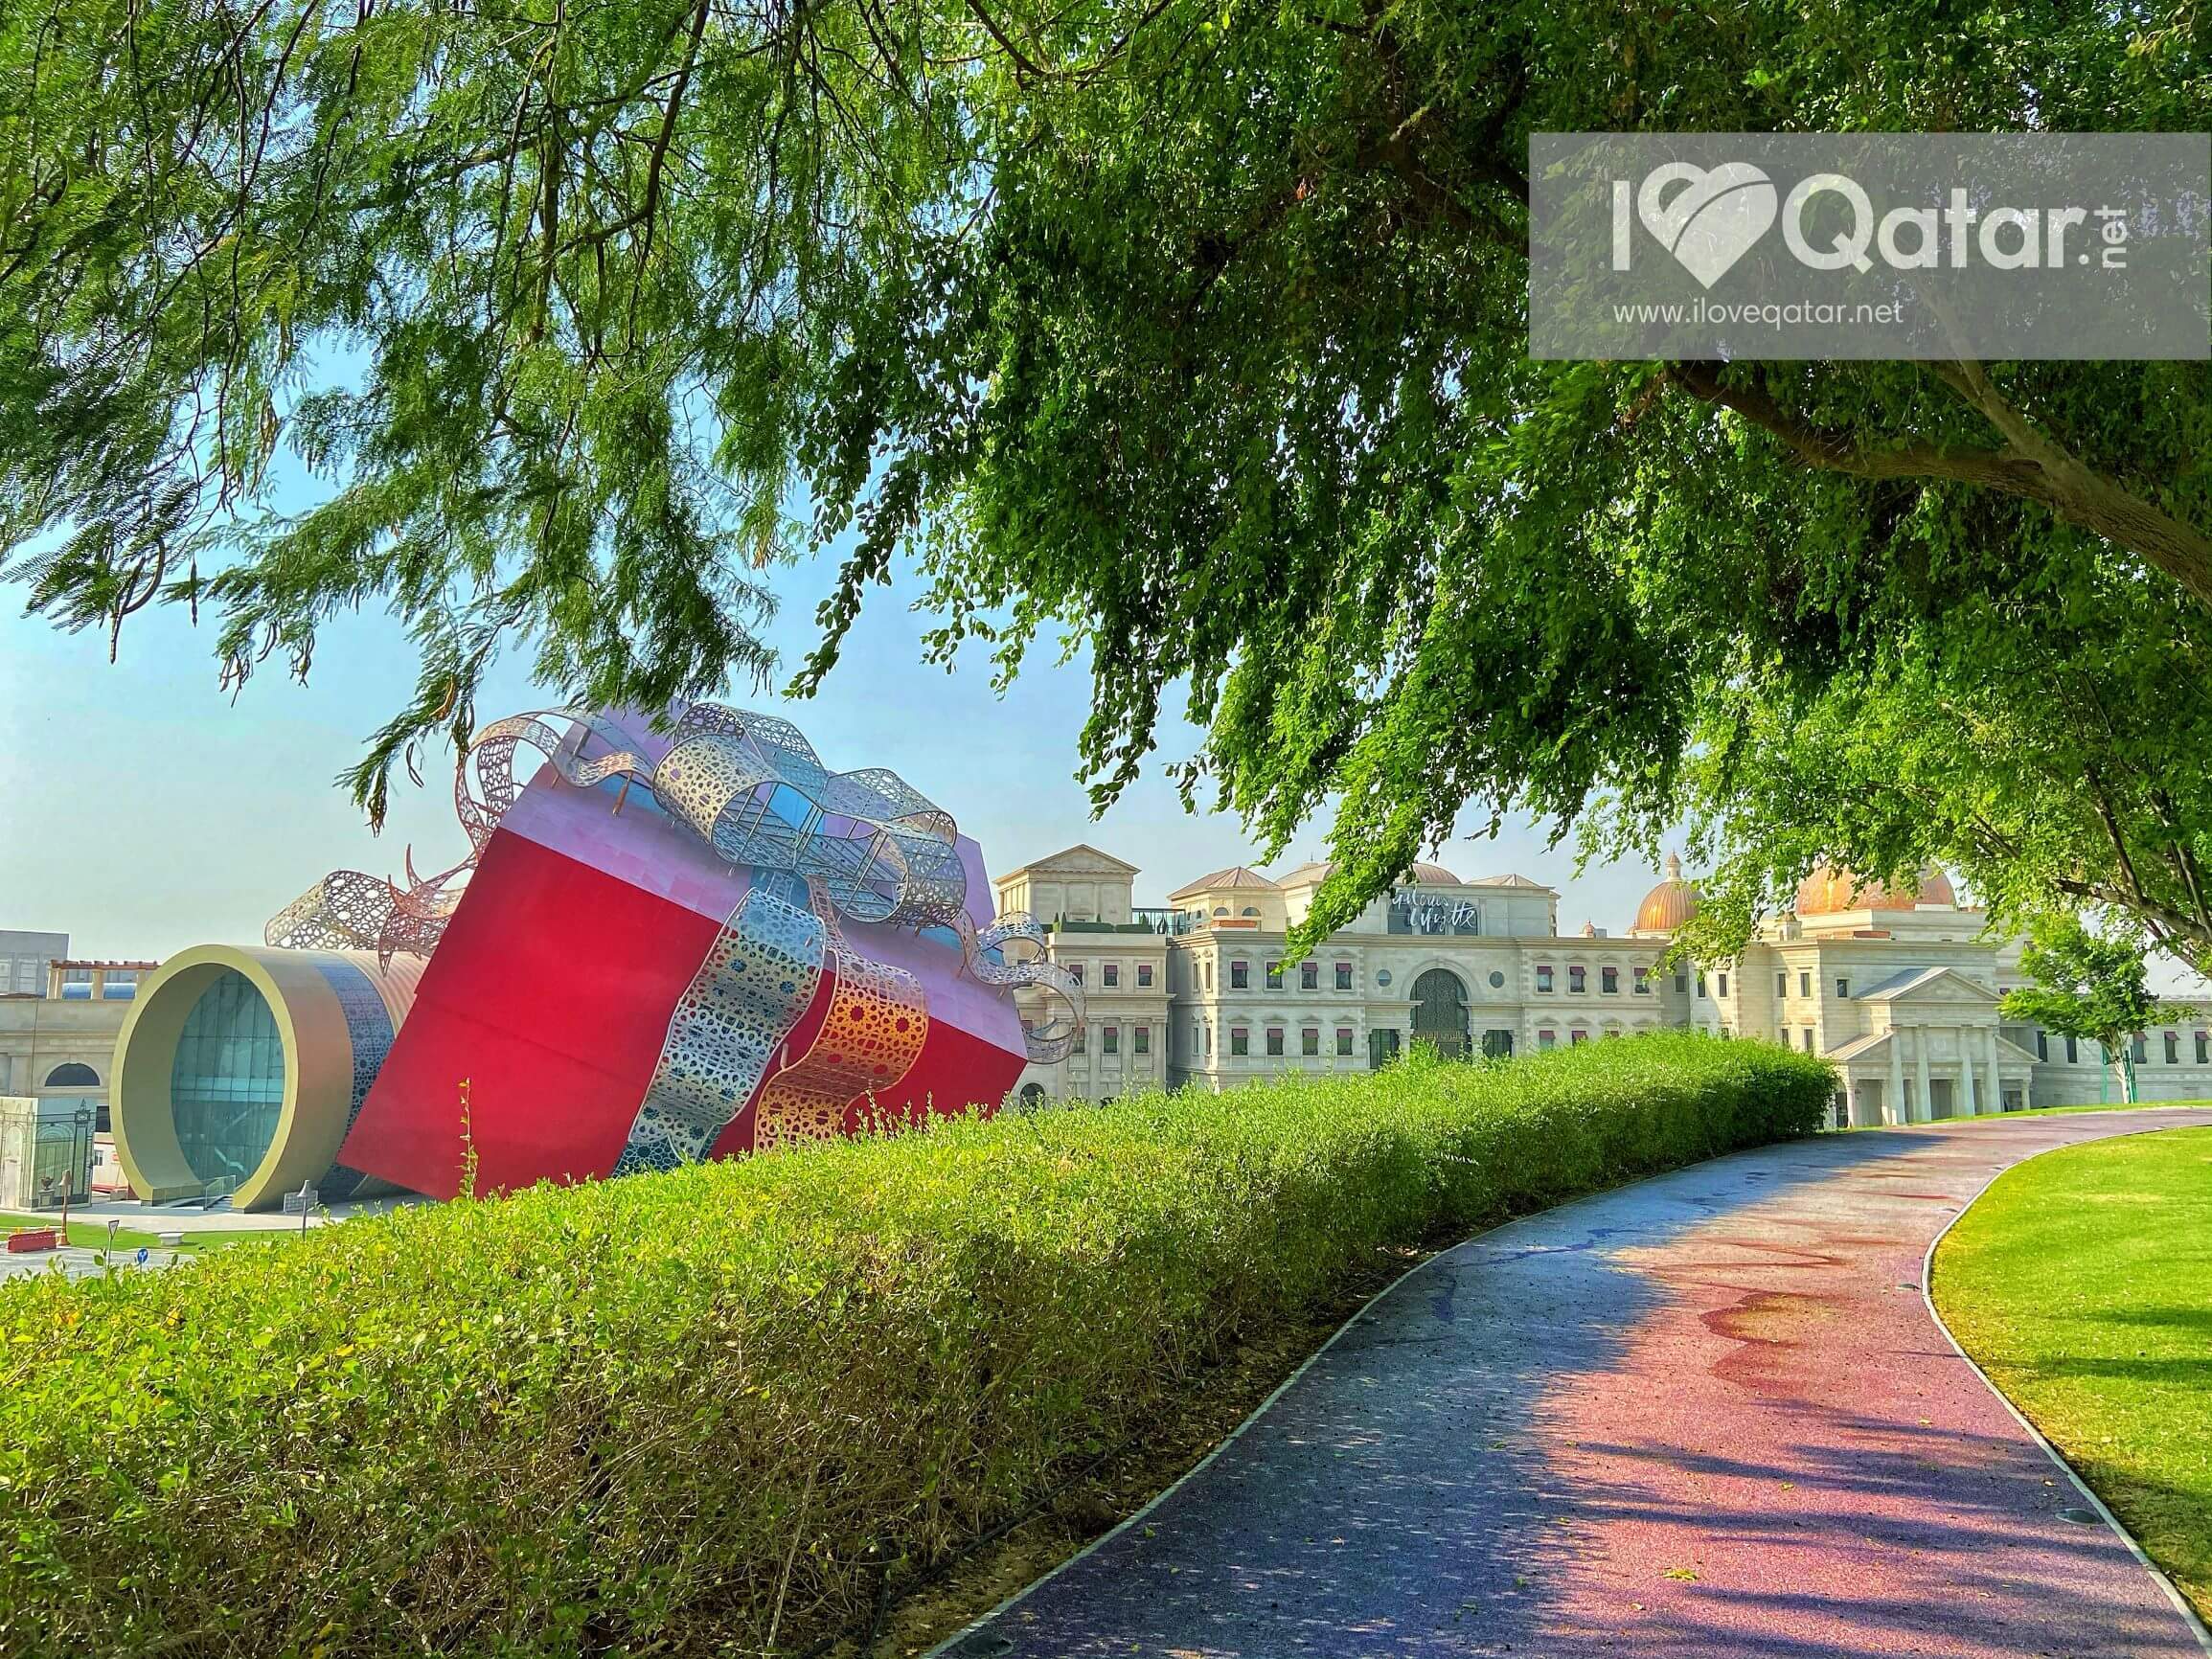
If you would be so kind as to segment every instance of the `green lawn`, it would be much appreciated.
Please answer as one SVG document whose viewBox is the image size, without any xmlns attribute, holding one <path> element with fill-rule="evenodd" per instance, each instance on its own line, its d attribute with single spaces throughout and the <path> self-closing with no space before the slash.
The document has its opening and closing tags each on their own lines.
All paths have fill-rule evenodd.
<svg viewBox="0 0 2212 1659">
<path fill-rule="evenodd" d="M 243 1240 L 291 1237 L 290 1232 L 250 1229 L 186 1232 L 183 1248 L 193 1250 Z M 80 1221 L 72 1217 L 67 1230 L 67 1242 L 74 1246 L 100 1249 L 107 1248 L 108 1239 L 105 1220 Z M 60 1216 L 57 1211 L 37 1215 L 0 1214 L 0 1239 L 14 1230 L 54 1226 Z M 160 1248 L 155 1231 L 121 1227 L 114 1237 L 118 1250 L 135 1251 L 139 1247 Z"/>
<path fill-rule="evenodd" d="M 72 1218 L 67 1229 L 67 1241 L 72 1245 L 94 1248 L 104 1248 L 108 1242 L 105 1221 L 84 1222 Z M 0 1237 L 17 1230 L 51 1227 L 57 1224 L 60 1213 L 57 1211 L 35 1215 L 0 1214 Z M 140 1245 L 156 1246 L 156 1238 L 152 1232 L 132 1230 L 126 1227 L 118 1230 L 115 1240 L 118 1248 L 136 1250 Z"/>
<path fill-rule="evenodd" d="M 2212 1100 L 2159 1100 L 2130 1103 L 2115 1100 L 2108 1102 L 1994 1112 L 1938 1120 L 1948 1126 L 1975 1124 L 2009 1122 L 2024 1118 L 2084 1113 L 2197 1108 L 2212 1106 Z M 1864 1132 L 1894 1128 L 1894 1125 L 1866 1125 L 1836 1132 Z"/>
<path fill-rule="evenodd" d="M 2008 1171 L 1960 1218 L 1937 1252 L 1932 1282 L 1935 1302 L 1958 1341 L 2097 1491 L 2201 1612 L 2212 1617 L 2212 1128 L 2181 1128 L 2104 1141 L 2047 1153 Z"/>
<path fill-rule="evenodd" d="M 2130 1111 L 2195 1108 L 2212 1105 L 2212 1100 L 2164 1100 L 2126 1102 L 2116 1099 L 2107 1102 L 2031 1108 L 2014 1112 L 1991 1115 L 2009 1119 L 2106 1111 Z"/>
</svg>

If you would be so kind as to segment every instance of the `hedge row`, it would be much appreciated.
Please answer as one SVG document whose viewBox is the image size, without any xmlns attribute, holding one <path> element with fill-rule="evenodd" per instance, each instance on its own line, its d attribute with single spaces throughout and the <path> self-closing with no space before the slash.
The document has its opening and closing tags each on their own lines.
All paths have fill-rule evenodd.
<svg viewBox="0 0 2212 1659">
<path fill-rule="evenodd" d="M 9 1653 L 562 1654 L 653 1647 L 669 1652 L 796 1651 L 862 1615 L 886 1568 L 934 1560 L 1019 1509 L 1086 1456 L 1126 1442 L 1198 1388 L 1225 1346 L 1329 1295 L 1388 1246 L 1453 1234 L 1634 1176 L 1816 1127 L 1834 1084 L 1823 1063 L 1765 1044 L 1664 1034 L 1487 1066 L 1438 1063 L 951 1125 L 931 1132 L 486 1201 L 422 1207 L 280 1242 L 235 1246 L 188 1268 L 70 1286 L 45 1279 L 0 1287 L 0 1648 Z"/>
</svg>

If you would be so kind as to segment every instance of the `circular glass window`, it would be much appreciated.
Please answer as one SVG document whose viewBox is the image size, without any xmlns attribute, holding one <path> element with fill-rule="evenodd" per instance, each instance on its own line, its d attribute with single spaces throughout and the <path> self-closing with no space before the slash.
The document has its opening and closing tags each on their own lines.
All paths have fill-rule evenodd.
<svg viewBox="0 0 2212 1659">
<path fill-rule="evenodd" d="M 231 1192 L 254 1172 L 269 1149 L 281 1116 L 285 1080 L 285 1056 L 274 1017 L 263 997 L 242 974 L 227 969 L 203 991 L 185 1020 L 171 1071 L 171 1104 L 180 1148 L 191 1170 L 214 1193 Z"/>
<path fill-rule="evenodd" d="M 1391 982 L 1391 971 L 1385 968 L 1378 970 L 1376 977 L 1377 984 L 1380 987 L 1387 987 Z"/>
<path fill-rule="evenodd" d="M 1488 984 L 1494 989 L 1502 988 L 1505 982 L 1503 972 L 1494 969 L 1488 975 Z"/>
</svg>

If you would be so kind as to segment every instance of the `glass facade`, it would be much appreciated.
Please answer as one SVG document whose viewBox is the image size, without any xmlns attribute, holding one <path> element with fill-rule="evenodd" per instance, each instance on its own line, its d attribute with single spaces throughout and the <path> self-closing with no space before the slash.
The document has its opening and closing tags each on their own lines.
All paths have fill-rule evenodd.
<svg viewBox="0 0 2212 1659">
<path fill-rule="evenodd" d="M 285 1085 L 285 1055 L 273 1014 L 260 993 L 242 974 L 226 970 L 203 992 L 187 1016 L 177 1047 L 171 1081 L 171 1105 L 180 1146 L 190 1169 L 215 1192 L 229 1191 L 250 1176 L 272 1144 L 280 1116 Z"/>
</svg>

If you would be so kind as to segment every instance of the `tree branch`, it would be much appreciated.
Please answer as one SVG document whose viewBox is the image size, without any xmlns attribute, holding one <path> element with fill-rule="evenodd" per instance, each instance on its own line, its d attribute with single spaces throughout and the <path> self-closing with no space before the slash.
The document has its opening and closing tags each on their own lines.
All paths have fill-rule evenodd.
<svg viewBox="0 0 2212 1659">
<path fill-rule="evenodd" d="M 1994 425 L 2015 453 L 2031 460 L 2050 483 L 2051 500 L 2064 517 L 2136 554 L 2178 581 L 2201 602 L 2212 607 L 2212 538 L 2088 466 L 2027 420 L 1996 391 L 1979 363 L 1969 359 L 1932 364 L 1934 375 Z"/>
<path fill-rule="evenodd" d="M 1813 425 L 1789 413 L 1759 385 L 1723 383 L 1715 363 L 1684 362 L 1669 366 L 1666 378 L 1691 396 L 1729 408 L 1779 440 L 1809 466 L 1871 479 L 1934 479 L 1967 484 L 2041 503 L 2067 521 L 2137 555 L 2178 582 L 2205 608 L 2212 609 L 2212 539 L 2089 467 L 2040 432 L 1994 390 L 1977 363 L 1935 364 L 1937 377 L 1991 421 L 2007 443 L 2002 450 L 1913 443 L 1891 448 L 1866 449 L 1850 434 Z"/>
</svg>

